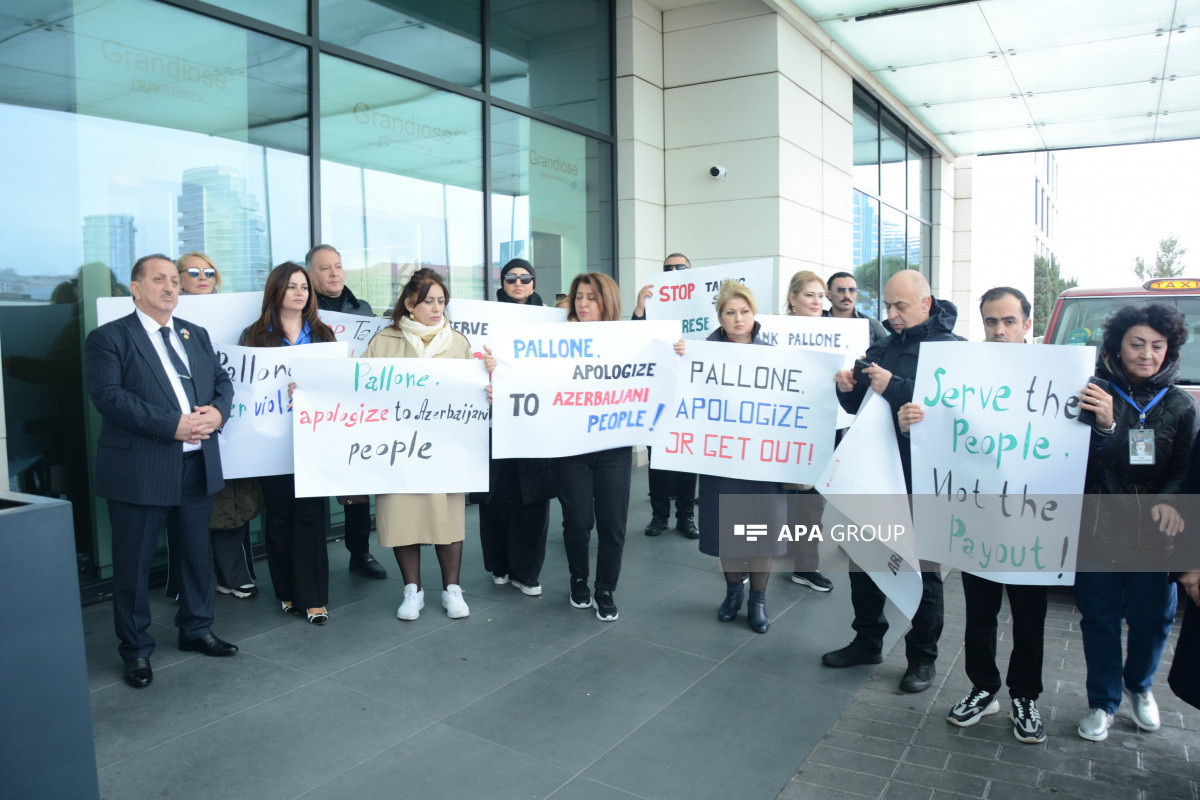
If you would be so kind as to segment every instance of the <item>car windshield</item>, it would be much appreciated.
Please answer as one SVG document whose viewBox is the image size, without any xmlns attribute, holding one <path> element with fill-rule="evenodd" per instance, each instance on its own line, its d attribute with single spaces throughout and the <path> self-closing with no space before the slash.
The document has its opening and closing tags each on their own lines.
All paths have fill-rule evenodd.
<svg viewBox="0 0 1200 800">
<path fill-rule="evenodd" d="M 1152 303 L 1164 303 L 1173 305 L 1184 315 L 1189 332 L 1189 337 L 1181 352 L 1179 385 L 1200 385 L 1200 296 L 1190 295 L 1162 296 L 1138 296 L 1080 297 L 1064 298 L 1059 322 L 1048 344 L 1094 345 L 1098 352 L 1102 342 L 1105 321 L 1115 310 L 1127 305 L 1148 305 Z"/>
</svg>

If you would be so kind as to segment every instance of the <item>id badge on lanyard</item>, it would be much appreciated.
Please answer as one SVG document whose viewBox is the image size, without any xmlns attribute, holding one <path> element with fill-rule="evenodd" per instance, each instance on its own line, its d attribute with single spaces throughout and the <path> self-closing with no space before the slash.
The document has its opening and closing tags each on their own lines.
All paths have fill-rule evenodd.
<svg viewBox="0 0 1200 800">
<path fill-rule="evenodd" d="M 1163 397 L 1170 387 L 1163 387 L 1144 408 L 1138 406 L 1131 396 L 1114 384 L 1112 388 L 1139 413 L 1138 427 L 1129 431 L 1129 465 L 1153 465 L 1155 461 L 1155 444 L 1154 429 L 1145 427 L 1146 415 Z"/>
</svg>

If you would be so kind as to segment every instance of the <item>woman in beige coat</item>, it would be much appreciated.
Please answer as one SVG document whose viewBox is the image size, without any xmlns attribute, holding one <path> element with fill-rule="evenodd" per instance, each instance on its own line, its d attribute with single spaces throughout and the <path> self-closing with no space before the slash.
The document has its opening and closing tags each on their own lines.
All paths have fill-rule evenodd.
<svg viewBox="0 0 1200 800">
<path fill-rule="evenodd" d="M 448 494 L 402 494 L 378 495 L 376 499 L 377 532 L 380 545 L 392 548 L 405 583 L 403 601 L 396 612 L 400 620 L 415 620 L 424 606 L 424 593 L 421 586 L 420 553 L 422 545 L 433 544 L 441 569 L 443 586 L 442 603 L 449 617 L 455 619 L 470 615 L 459 582 L 463 542 L 465 535 L 465 499 L 462 493 Z M 379 331 L 371 340 L 362 357 L 370 358 L 472 358 L 468 340 L 450 326 L 444 314 L 450 290 L 434 270 L 422 268 L 416 271 L 401 291 L 392 314 L 392 325 Z"/>
</svg>

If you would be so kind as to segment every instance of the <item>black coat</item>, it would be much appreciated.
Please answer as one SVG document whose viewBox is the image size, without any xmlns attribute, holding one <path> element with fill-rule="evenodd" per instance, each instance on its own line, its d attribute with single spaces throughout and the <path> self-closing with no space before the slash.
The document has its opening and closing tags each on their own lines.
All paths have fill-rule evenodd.
<svg viewBox="0 0 1200 800">
<path fill-rule="evenodd" d="M 537 292 L 532 291 L 525 305 L 536 306 L 544 306 L 543 300 Z M 512 303 L 516 304 L 517 302 L 507 295 L 502 286 L 496 290 L 496 297 L 497 301 L 502 302 Z"/>
<path fill-rule="evenodd" d="M 372 309 L 367 301 L 358 299 L 349 288 L 344 286 L 341 295 L 337 298 L 333 298 L 317 293 L 318 309 L 369 317 L 374 316 Z"/>
<path fill-rule="evenodd" d="M 882 396 L 891 405 L 893 422 L 896 431 L 905 480 L 909 493 L 912 489 L 910 441 L 908 437 L 901 435 L 896 415 L 901 406 L 912 400 L 920 346 L 923 342 L 963 341 L 952 332 L 957 319 L 957 307 L 950 301 L 932 299 L 930 315 L 925 322 L 897 333 L 892 331 L 890 321 L 883 324 L 889 335 L 869 347 L 864 359 L 890 371 L 893 376 Z M 857 413 L 869 386 L 869 380 L 858 383 L 850 392 L 836 391 L 839 402 L 848 413 Z"/>
</svg>

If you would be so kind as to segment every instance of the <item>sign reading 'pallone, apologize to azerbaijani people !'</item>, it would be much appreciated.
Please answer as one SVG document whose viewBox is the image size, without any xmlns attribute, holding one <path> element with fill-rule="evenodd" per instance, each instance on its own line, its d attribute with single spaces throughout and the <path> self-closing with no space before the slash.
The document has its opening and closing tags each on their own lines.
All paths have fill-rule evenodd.
<svg viewBox="0 0 1200 800">
<path fill-rule="evenodd" d="M 293 422 L 296 493 L 301 497 L 362 494 L 471 492 L 488 490 L 488 427 L 490 415 L 486 396 L 487 372 L 478 359 L 421 359 L 297 360 L 292 367 L 295 383 Z"/>
<path fill-rule="evenodd" d="M 717 342 L 687 342 L 682 388 L 652 443 L 656 468 L 754 480 L 814 484 L 833 451 L 837 414 L 833 376 L 844 360 L 839 354 Z"/>
<path fill-rule="evenodd" d="M 679 321 L 639 322 L 575 322 L 558 325 L 494 325 L 491 345 L 498 364 L 493 375 L 494 404 L 493 449 L 496 458 L 569 456 L 648 442 L 673 397 L 682 360 L 672 347 L 680 337 Z"/>
</svg>

